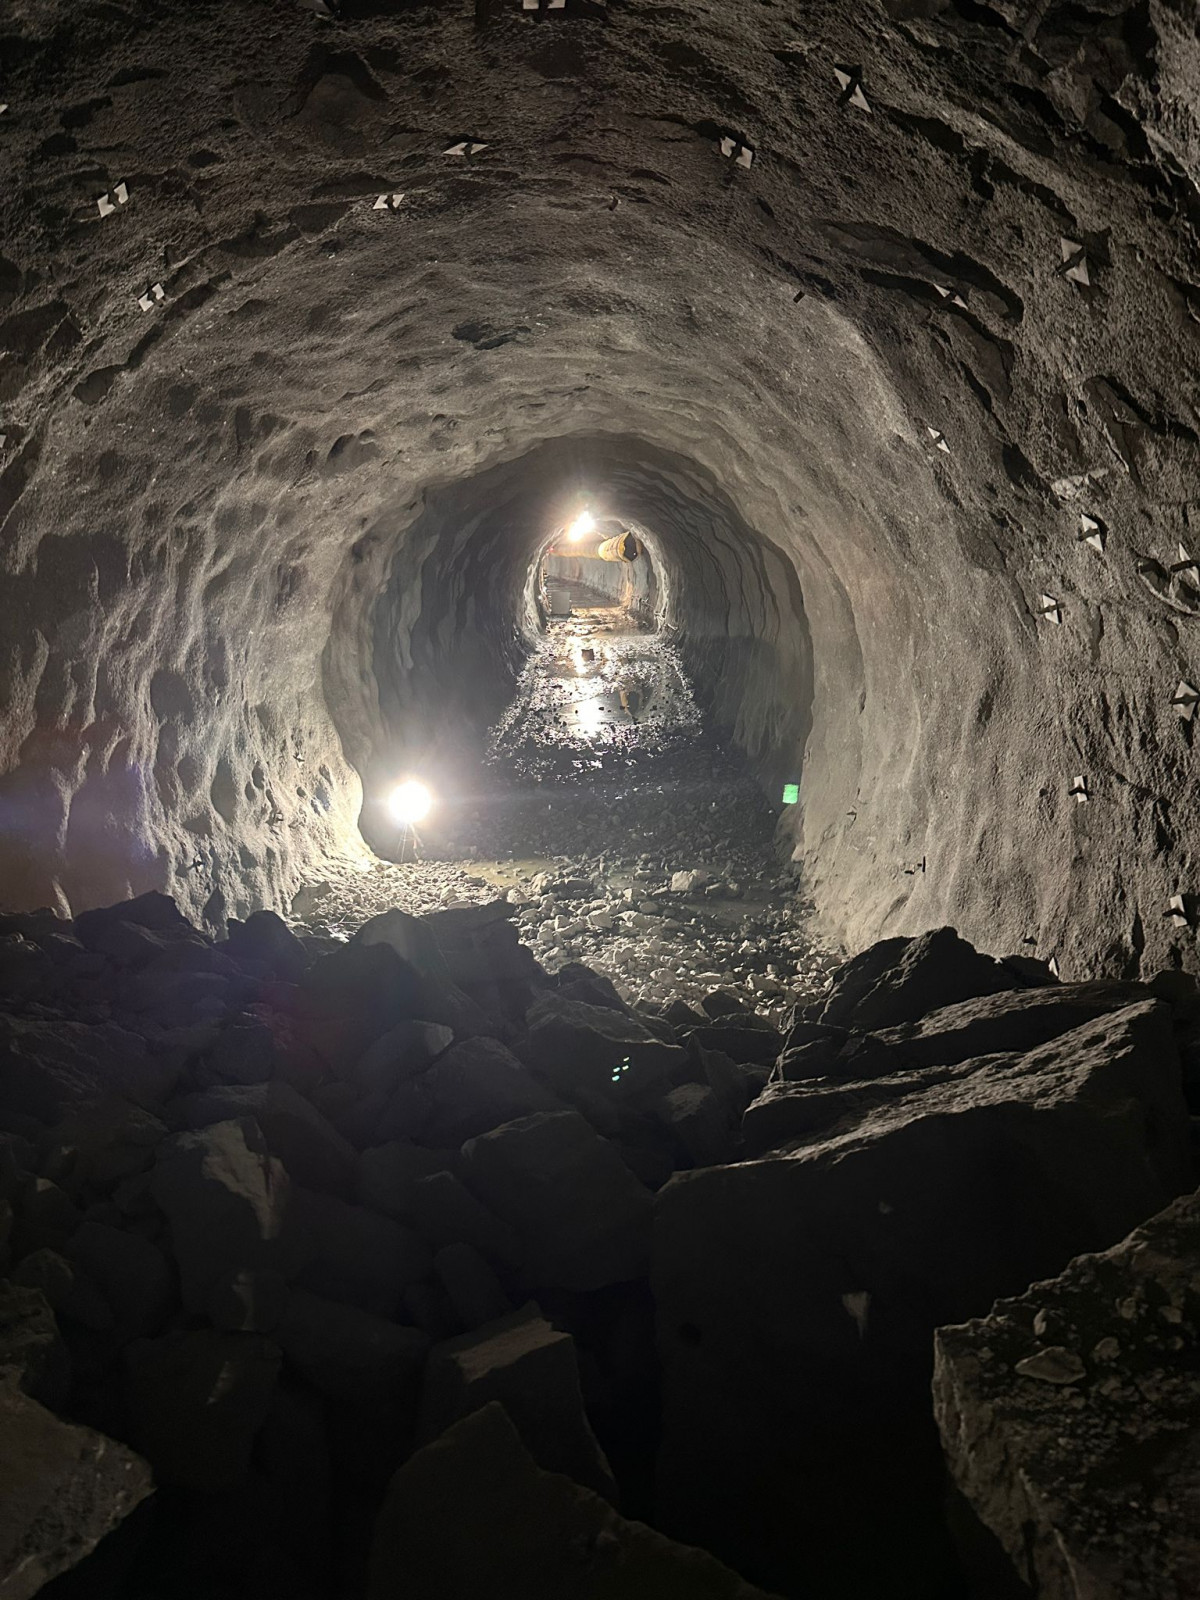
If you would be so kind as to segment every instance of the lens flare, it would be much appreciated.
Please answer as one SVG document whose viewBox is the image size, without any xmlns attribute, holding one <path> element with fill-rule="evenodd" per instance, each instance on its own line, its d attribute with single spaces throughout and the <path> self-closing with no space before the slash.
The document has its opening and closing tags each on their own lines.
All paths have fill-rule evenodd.
<svg viewBox="0 0 1200 1600">
<path fill-rule="evenodd" d="M 567 530 L 567 537 L 570 542 L 577 542 L 596 531 L 597 525 L 595 518 L 589 511 L 584 511 L 571 523 Z"/>
<path fill-rule="evenodd" d="M 432 795 L 424 785 L 414 780 L 408 780 L 398 785 L 392 792 L 388 800 L 389 812 L 396 823 L 407 826 L 422 820 L 428 813 L 432 804 Z"/>
</svg>

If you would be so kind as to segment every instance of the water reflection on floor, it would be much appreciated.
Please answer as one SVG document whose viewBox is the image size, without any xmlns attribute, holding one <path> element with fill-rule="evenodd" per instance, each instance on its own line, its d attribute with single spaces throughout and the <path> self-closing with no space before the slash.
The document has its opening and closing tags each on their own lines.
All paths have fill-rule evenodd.
<svg viewBox="0 0 1200 1600">
<path fill-rule="evenodd" d="M 488 762 L 516 781 L 567 779 L 651 753 L 658 757 L 698 738 L 702 720 L 676 652 L 659 633 L 638 630 L 622 610 L 596 607 L 552 624 L 522 673 L 512 705 L 491 733 Z"/>
</svg>

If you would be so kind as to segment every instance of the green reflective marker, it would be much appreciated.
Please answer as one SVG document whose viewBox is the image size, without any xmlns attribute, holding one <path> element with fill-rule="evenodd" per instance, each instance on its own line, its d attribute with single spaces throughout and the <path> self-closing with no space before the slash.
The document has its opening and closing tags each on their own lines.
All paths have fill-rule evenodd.
<svg viewBox="0 0 1200 1600">
<path fill-rule="evenodd" d="M 789 783 L 784 786 L 783 790 L 782 803 L 786 805 L 797 803 L 799 796 L 799 785 L 794 783 Z"/>
</svg>

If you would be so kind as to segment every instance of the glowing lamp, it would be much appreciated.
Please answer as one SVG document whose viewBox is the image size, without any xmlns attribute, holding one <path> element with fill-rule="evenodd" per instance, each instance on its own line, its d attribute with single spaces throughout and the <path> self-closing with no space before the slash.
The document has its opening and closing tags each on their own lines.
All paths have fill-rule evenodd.
<svg viewBox="0 0 1200 1600">
<path fill-rule="evenodd" d="M 589 511 L 584 511 L 571 523 L 567 530 L 567 537 L 570 542 L 577 542 L 596 531 L 597 524 L 595 518 Z"/>
<path fill-rule="evenodd" d="M 409 780 L 398 785 L 392 792 L 387 803 L 390 814 L 396 823 L 407 827 L 423 819 L 431 809 L 432 795 L 424 785 L 414 780 Z"/>
</svg>

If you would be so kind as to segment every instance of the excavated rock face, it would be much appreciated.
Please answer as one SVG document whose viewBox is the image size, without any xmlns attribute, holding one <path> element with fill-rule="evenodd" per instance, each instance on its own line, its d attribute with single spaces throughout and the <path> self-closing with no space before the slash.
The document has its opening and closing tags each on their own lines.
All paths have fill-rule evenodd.
<svg viewBox="0 0 1200 1600">
<path fill-rule="evenodd" d="M 827 928 L 853 944 L 950 920 L 971 938 L 1119 971 L 1193 957 L 1191 933 L 1166 908 L 1193 887 L 1190 686 L 1198 681 L 1195 411 L 1200 39 L 1183 0 L 979 6 L 935 0 L 719 8 L 569 0 L 563 10 L 346 0 L 335 20 L 290 2 L 112 5 L 10 0 L 0 30 L 3 51 L 0 456 L 3 885 L 11 904 L 84 907 L 148 888 L 168 888 L 194 913 L 281 903 L 319 862 L 376 836 L 379 786 L 408 762 L 458 759 L 443 730 L 488 714 L 522 655 L 531 558 L 584 492 L 644 535 L 661 602 L 714 713 L 772 784 L 803 776 L 802 802 L 786 819 Z"/>
</svg>

